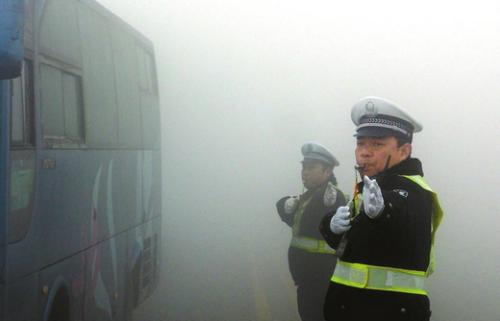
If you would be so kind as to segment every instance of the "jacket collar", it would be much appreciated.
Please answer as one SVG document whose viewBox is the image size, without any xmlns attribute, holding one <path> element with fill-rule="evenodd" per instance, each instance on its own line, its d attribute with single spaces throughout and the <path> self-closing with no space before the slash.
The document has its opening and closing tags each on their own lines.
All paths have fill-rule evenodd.
<svg viewBox="0 0 500 321">
<path fill-rule="evenodd" d="M 424 176 L 421 163 L 419 159 L 415 158 L 408 158 L 388 169 L 374 176 L 374 178 L 401 175 L 417 175 Z"/>
</svg>

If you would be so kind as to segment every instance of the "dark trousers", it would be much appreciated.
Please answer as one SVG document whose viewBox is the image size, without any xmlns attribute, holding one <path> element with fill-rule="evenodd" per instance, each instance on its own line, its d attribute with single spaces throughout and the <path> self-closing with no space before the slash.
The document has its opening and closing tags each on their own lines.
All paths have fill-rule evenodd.
<svg viewBox="0 0 500 321">
<path fill-rule="evenodd" d="M 338 284 L 331 282 L 325 299 L 324 312 L 327 321 L 429 321 L 431 313 L 429 307 L 429 301 L 428 297 L 423 295 L 409 294 L 397 292 L 359 289 Z"/>
<path fill-rule="evenodd" d="M 289 253 L 289 265 L 291 274 L 297 288 L 297 299 L 298 311 L 302 321 L 324 321 L 323 310 L 323 305 L 333 271 L 335 266 L 336 260 L 334 256 L 329 254 L 323 254 L 311 253 L 294 248 L 290 248 Z"/>
<path fill-rule="evenodd" d="M 297 297 L 298 311 L 302 321 L 324 321 L 323 310 L 323 304 L 327 289 L 327 282 L 313 282 L 301 284 L 297 284 Z"/>
</svg>

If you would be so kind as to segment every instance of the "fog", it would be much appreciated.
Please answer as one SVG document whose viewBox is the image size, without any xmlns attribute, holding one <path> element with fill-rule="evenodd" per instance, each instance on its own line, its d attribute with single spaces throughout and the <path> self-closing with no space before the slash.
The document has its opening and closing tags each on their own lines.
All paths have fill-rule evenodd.
<svg viewBox="0 0 500 321">
<path fill-rule="evenodd" d="M 500 3 L 483 1 L 455 2 L 419 1 L 410 5 L 402 1 L 313 1 L 255 0 L 249 1 L 203 0 L 98 0 L 104 5 L 150 38 L 155 44 L 161 101 L 162 121 L 164 226 L 163 231 L 162 280 L 155 297 L 143 307 L 139 320 L 198 321 L 298 321 L 294 288 L 288 270 L 286 253 L 292 232 L 279 220 L 274 204 L 281 196 L 301 193 L 300 170 L 300 147 L 305 141 L 316 140 L 329 147 L 342 164 L 335 170 L 340 187 L 350 194 L 354 183 L 354 127 L 350 119 L 350 108 L 359 98 L 369 95 L 382 96 L 397 102 L 424 125 L 424 131 L 415 135 L 413 154 L 422 160 L 427 180 L 439 194 L 446 215 L 436 238 L 437 270 L 429 281 L 433 321 L 500 321 L 500 201 L 498 124 L 500 117 Z"/>
</svg>

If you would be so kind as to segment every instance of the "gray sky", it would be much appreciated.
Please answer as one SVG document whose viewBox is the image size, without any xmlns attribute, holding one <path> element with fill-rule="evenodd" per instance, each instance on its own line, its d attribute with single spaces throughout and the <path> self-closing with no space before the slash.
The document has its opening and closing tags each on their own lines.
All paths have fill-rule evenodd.
<svg viewBox="0 0 500 321">
<path fill-rule="evenodd" d="M 298 320 L 286 260 L 290 232 L 277 217 L 273 204 L 280 196 L 300 193 L 300 146 L 304 141 L 317 140 L 330 147 L 342 164 L 336 172 L 342 190 L 351 193 L 354 180 L 354 142 L 350 111 L 352 104 L 363 96 L 378 95 L 398 102 L 424 125 L 424 131 L 415 136 L 414 155 L 422 160 L 427 180 L 440 195 L 446 216 L 437 238 L 437 271 L 430 279 L 433 321 L 489 321 L 500 319 L 500 258 L 498 246 L 500 239 L 499 172 L 497 162 L 500 157 L 498 121 L 500 117 L 500 3 L 493 1 L 421 1 L 408 4 L 402 1 L 313 1 L 255 0 L 251 1 L 153 0 L 99 0 L 155 42 L 162 108 L 164 163 L 164 276 L 157 314 L 169 320 L 247 320 Z"/>
</svg>

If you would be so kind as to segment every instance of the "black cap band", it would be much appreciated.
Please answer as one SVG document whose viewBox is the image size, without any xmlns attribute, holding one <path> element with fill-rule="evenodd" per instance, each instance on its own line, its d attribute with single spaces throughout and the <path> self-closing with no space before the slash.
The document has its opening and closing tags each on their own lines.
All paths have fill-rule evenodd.
<svg viewBox="0 0 500 321">
<path fill-rule="evenodd" d="M 411 124 L 401 119 L 386 115 L 380 114 L 374 116 L 363 116 L 360 120 L 360 122 L 357 128 L 357 137 L 379 137 L 394 136 L 402 138 L 407 140 L 411 143 L 412 139 L 414 127 Z"/>
</svg>

